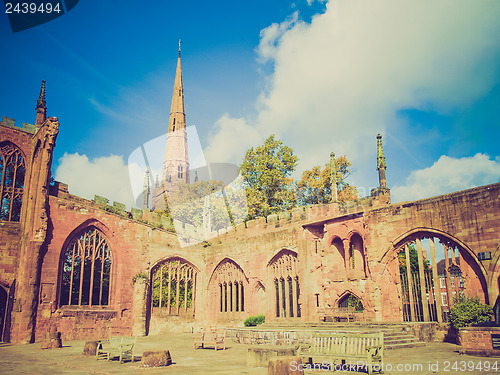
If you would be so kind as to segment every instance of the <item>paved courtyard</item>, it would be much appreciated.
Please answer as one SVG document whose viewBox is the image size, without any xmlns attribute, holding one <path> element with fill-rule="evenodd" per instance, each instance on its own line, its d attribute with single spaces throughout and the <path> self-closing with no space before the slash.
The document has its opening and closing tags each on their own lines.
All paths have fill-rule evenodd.
<svg viewBox="0 0 500 375">
<path fill-rule="evenodd" d="M 199 375 L 238 374 L 263 375 L 267 374 L 267 368 L 246 366 L 246 356 L 248 345 L 238 344 L 230 344 L 228 350 L 216 352 L 212 349 L 193 349 L 191 334 L 184 333 L 151 336 L 138 338 L 136 349 L 137 356 L 148 350 L 169 350 L 174 363 L 170 366 L 161 368 L 143 368 L 140 362 L 121 364 L 117 361 L 96 361 L 94 357 L 82 356 L 84 341 L 73 341 L 63 342 L 63 349 L 41 350 L 40 344 L 20 345 L 0 344 L 0 373 L 49 375 L 64 374 L 173 374 Z M 459 346 L 448 343 L 430 343 L 423 347 L 385 351 L 385 374 L 500 374 L 500 358 L 485 358 L 458 354 Z M 354 374 L 363 372 L 336 370 L 334 374 Z M 326 374 L 333 372 L 317 369 L 305 373 Z"/>
</svg>

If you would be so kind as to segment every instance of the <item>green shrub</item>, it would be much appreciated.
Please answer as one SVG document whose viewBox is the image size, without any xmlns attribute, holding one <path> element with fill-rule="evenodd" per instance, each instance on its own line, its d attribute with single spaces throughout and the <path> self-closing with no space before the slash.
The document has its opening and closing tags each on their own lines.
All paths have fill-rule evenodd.
<svg viewBox="0 0 500 375">
<path fill-rule="evenodd" d="M 453 327 L 458 328 L 478 323 L 490 321 L 493 310 L 491 306 L 481 303 L 479 298 L 463 298 L 456 303 L 450 310 L 450 322 Z"/>
<path fill-rule="evenodd" d="M 256 326 L 260 324 L 264 323 L 265 319 L 265 315 L 263 314 L 262 314 L 255 316 L 251 316 L 247 318 L 244 322 L 244 326 L 248 327 L 249 326 Z"/>
</svg>

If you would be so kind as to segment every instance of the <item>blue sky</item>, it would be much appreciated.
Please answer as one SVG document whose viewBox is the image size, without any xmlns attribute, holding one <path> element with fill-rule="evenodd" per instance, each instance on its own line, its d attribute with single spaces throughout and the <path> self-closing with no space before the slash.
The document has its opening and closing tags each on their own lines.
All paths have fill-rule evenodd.
<svg viewBox="0 0 500 375">
<path fill-rule="evenodd" d="M 0 114 L 23 122 L 34 123 L 36 102 L 42 78 L 46 80 L 48 114 L 59 118 L 61 125 L 52 169 L 57 179 L 68 183 L 71 192 L 91 199 L 95 193 L 129 205 L 133 202 L 126 163 L 134 149 L 166 132 L 175 72 L 178 42 L 181 37 L 184 87 L 188 125 L 195 125 L 207 161 L 240 163 L 246 149 L 260 144 L 272 133 L 295 150 L 300 159 L 296 177 L 307 168 L 327 162 L 331 151 L 346 155 L 353 163 L 352 181 L 364 195 L 378 183 L 376 169 L 376 134 L 382 133 L 388 168 L 387 177 L 394 201 L 417 199 L 499 181 L 500 171 L 500 22 L 500 2 L 495 0 L 412 1 L 384 0 L 285 1 L 281 0 L 243 2 L 215 1 L 152 1 L 145 5 L 137 1 L 82 1 L 64 16 L 29 30 L 12 34 L 5 14 L 0 14 L 0 79 L 2 83 Z"/>
</svg>

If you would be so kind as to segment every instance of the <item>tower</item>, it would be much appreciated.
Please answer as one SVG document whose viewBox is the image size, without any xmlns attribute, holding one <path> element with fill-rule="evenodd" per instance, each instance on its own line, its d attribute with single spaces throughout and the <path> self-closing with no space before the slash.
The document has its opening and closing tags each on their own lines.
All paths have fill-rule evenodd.
<svg viewBox="0 0 500 375">
<path fill-rule="evenodd" d="M 165 186 L 167 192 L 173 190 L 175 185 L 179 183 L 189 183 L 189 164 L 186 125 L 186 117 L 185 113 L 181 61 L 181 50 L 179 41 L 179 52 L 170 113 L 162 176 L 162 181 Z"/>
<path fill-rule="evenodd" d="M 164 159 L 162 169 L 161 181 L 158 184 L 158 175 L 156 185 L 153 196 L 153 209 L 166 209 L 166 198 L 170 192 L 176 191 L 177 185 L 183 183 L 190 184 L 190 179 L 189 162 L 185 112 L 181 60 L 181 45 L 179 40 L 179 45 L 177 65 L 170 112 Z"/>
</svg>

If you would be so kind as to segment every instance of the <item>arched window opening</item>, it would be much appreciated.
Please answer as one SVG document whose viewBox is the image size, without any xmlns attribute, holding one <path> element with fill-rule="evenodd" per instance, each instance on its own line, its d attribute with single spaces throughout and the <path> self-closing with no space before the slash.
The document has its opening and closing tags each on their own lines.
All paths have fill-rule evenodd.
<svg viewBox="0 0 500 375">
<path fill-rule="evenodd" d="M 0 143 L 0 220 L 8 221 L 19 222 L 20 218 L 24 186 L 24 182 L 26 170 L 25 162 L 21 150 L 16 146 L 9 142 Z"/>
<path fill-rule="evenodd" d="M 441 236 L 427 235 L 422 234 L 408 239 L 398 249 L 398 259 L 401 283 L 402 311 L 404 321 L 429 321 L 448 322 L 450 309 L 460 298 L 477 296 L 485 303 L 487 297 L 484 280 L 477 264 L 467 252 L 457 244 Z"/>
<path fill-rule="evenodd" d="M 354 295 L 350 293 L 348 293 L 340 299 L 338 303 L 338 307 L 345 308 L 354 308 L 355 313 L 356 312 L 363 312 L 364 308 L 362 303 L 361 300 Z"/>
<path fill-rule="evenodd" d="M 365 268 L 363 239 L 359 234 L 355 233 L 351 236 L 349 243 L 349 265 L 348 269 L 351 270 L 351 275 L 357 278 L 361 278 L 365 276 Z"/>
<path fill-rule="evenodd" d="M 230 260 L 228 259 L 221 262 L 214 272 L 214 279 L 219 285 L 218 292 L 219 290 L 221 305 L 220 312 L 226 313 L 227 312 L 241 312 L 245 311 L 244 300 L 244 282 L 246 282 L 246 278 L 242 270 L 237 264 Z M 222 306 L 222 302 L 224 302 L 224 306 Z"/>
<path fill-rule="evenodd" d="M 181 179 L 183 178 L 183 168 L 182 166 L 178 166 L 178 178 Z"/>
<path fill-rule="evenodd" d="M 301 313 L 299 301 L 300 291 L 299 277 L 297 273 L 297 257 L 295 253 L 288 250 L 284 250 L 273 259 L 268 266 L 275 284 L 276 317 L 300 317 Z"/>
<path fill-rule="evenodd" d="M 194 309 L 196 278 L 197 271 L 189 263 L 182 259 L 170 259 L 158 265 L 153 269 L 152 276 L 152 305 L 154 313 L 158 312 L 163 314 L 174 315 L 192 312 Z"/>
<path fill-rule="evenodd" d="M 109 305 L 109 297 L 112 259 L 110 249 L 106 239 L 100 231 L 92 226 L 83 230 L 76 235 L 65 250 L 63 257 L 62 270 L 62 280 L 60 300 L 60 305 L 72 305 L 76 306 L 89 305 Z"/>
</svg>

